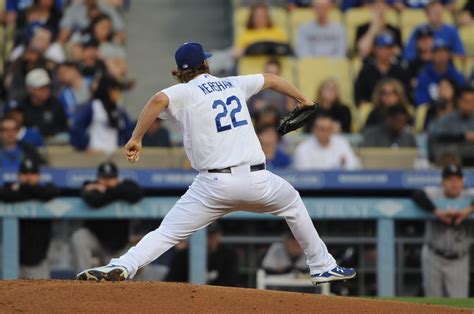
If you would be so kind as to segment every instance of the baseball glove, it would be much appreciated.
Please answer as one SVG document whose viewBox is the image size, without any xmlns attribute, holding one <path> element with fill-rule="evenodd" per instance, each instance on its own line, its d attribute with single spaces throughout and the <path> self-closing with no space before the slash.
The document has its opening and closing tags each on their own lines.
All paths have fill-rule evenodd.
<svg viewBox="0 0 474 314">
<path fill-rule="evenodd" d="M 302 108 L 297 107 L 289 114 L 282 119 L 278 128 L 278 133 L 282 136 L 290 132 L 300 128 L 305 125 L 317 109 L 319 104 L 315 102 L 313 106 L 306 106 Z"/>
</svg>

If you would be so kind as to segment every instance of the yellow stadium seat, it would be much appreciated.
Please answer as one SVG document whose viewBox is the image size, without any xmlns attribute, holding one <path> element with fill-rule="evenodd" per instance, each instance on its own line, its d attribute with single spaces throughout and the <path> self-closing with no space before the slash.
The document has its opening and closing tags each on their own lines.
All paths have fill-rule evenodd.
<svg viewBox="0 0 474 314">
<path fill-rule="evenodd" d="M 416 109 L 415 124 L 415 131 L 418 133 L 420 133 L 424 131 L 424 127 L 427 114 L 429 108 L 429 104 L 421 104 L 423 105 L 419 105 Z"/>
<path fill-rule="evenodd" d="M 353 81 L 355 81 L 362 67 L 363 63 L 362 59 L 359 57 L 353 57 L 351 60 L 351 76 Z"/>
<path fill-rule="evenodd" d="M 348 60 L 344 58 L 307 58 L 298 60 L 297 64 L 298 82 L 300 88 L 307 97 L 313 97 L 316 95 L 316 91 L 322 81 L 328 78 L 334 78 L 337 80 L 341 93 L 341 98 L 344 103 L 349 105 L 353 105 L 353 85 L 350 74 L 350 65 Z"/>
<path fill-rule="evenodd" d="M 465 47 L 466 55 L 474 57 L 474 26 L 470 25 L 471 26 L 465 26 L 461 28 L 460 29 L 460 35 Z"/>
<path fill-rule="evenodd" d="M 298 8 L 293 10 L 292 10 L 289 16 L 290 33 L 292 41 L 293 46 L 295 45 L 296 35 L 298 30 L 302 24 L 315 20 L 315 14 L 313 8 Z M 334 7 L 330 14 L 330 20 L 333 22 L 342 23 L 342 14 L 340 10 Z"/>
<path fill-rule="evenodd" d="M 372 19 L 372 13 L 370 9 L 366 7 L 362 7 L 358 8 L 353 8 L 347 11 L 344 18 L 348 40 L 349 49 L 351 50 L 354 46 L 357 27 L 368 22 Z M 394 10 L 386 11 L 385 18 L 388 23 L 394 26 L 398 26 L 399 24 L 398 14 Z"/>
<path fill-rule="evenodd" d="M 472 75 L 474 68 L 474 57 L 467 57 L 463 60 L 459 59 L 461 58 L 456 58 L 454 59 L 454 63 L 456 67 L 466 78 L 470 78 L 471 74 Z"/>
<path fill-rule="evenodd" d="M 250 12 L 250 7 L 239 7 L 234 10 L 233 22 L 234 28 L 234 37 L 247 26 L 246 25 Z M 286 34 L 288 27 L 288 18 L 286 10 L 282 8 L 274 7 L 270 7 L 270 14 L 274 25 L 279 26 Z"/>
<path fill-rule="evenodd" d="M 358 125 L 359 123 L 359 131 L 361 131 L 363 129 L 370 114 L 374 108 L 373 104 L 369 103 L 364 103 L 360 105 L 358 110 L 359 114 L 358 119 L 359 117 Z"/>
<path fill-rule="evenodd" d="M 262 73 L 265 64 L 268 60 L 272 58 L 267 56 L 247 56 L 240 59 L 238 65 L 238 71 L 239 75 L 244 75 L 251 74 Z M 282 76 L 286 79 L 291 82 L 295 82 L 293 62 L 292 58 L 286 57 L 281 57 L 277 59 L 281 62 L 282 68 Z"/>
<path fill-rule="evenodd" d="M 426 14 L 424 10 L 416 9 L 405 9 L 401 11 L 400 18 L 400 23 L 402 36 L 402 40 L 405 44 L 407 42 L 414 28 L 420 24 L 427 23 L 427 19 Z M 443 14 L 443 19 L 446 24 L 455 24 L 453 16 L 449 11 L 445 10 Z"/>
<path fill-rule="evenodd" d="M 359 148 L 354 151 L 358 156 L 361 162 L 363 169 L 412 169 L 418 154 L 417 148 L 386 148 L 371 147 L 367 148 Z"/>
<path fill-rule="evenodd" d="M 461 11 L 464 7 L 467 1 L 468 0 L 456 0 L 455 3 L 455 7 L 456 11 Z"/>
</svg>

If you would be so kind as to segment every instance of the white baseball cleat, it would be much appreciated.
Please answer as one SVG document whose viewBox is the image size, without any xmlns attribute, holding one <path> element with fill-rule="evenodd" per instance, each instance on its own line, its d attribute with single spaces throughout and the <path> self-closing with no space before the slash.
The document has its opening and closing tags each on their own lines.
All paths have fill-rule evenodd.
<svg viewBox="0 0 474 314">
<path fill-rule="evenodd" d="M 122 281 L 128 278 L 129 274 L 128 270 L 124 266 L 112 265 L 103 266 L 89 269 L 88 269 L 81 272 L 76 276 L 78 280 L 91 281 L 98 281 L 96 282 L 105 281 Z"/>
<path fill-rule="evenodd" d="M 328 282 L 352 279 L 356 276 L 356 271 L 352 268 L 346 268 L 338 266 L 336 266 L 336 267 L 328 271 L 322 273 L 314 274 L 311 275 L 311 279 L 313 284 L 315 285 L 323 283 Z"/>
</svg>

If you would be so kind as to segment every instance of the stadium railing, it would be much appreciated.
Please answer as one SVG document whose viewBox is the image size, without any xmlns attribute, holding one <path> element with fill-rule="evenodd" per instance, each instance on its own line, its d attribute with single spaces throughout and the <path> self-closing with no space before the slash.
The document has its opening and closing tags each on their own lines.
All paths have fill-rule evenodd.
<svg viewBox="0 0 474 314">
<path fill-rule="evenodd" d="M 80 198 L 69 197 L 55 199 L 46 203 L 32 202 L 26 202 L 11 204 L 0 203 L 0 218 L 2 222 L 2 279 L 18 279 L 19 265 L 19 219 L 23 218 L 44 219 L 153 219 L 162 218 L 172 208 L 178 197 L 149 197 L 134 205 L 130 205 L 120 202 L 109 205 L 100 210 L 90 211 Z M 395 220 L 420 220 L 433 219 L 433 216 L 421 210 L 409 199 L 398 198 L 324 198 L 304 197 L 303 199 L 312 218 L 320 220 L 376 220 L 377 258 L 377 287 L 379 296 L 395 296 L 396 270 L 395 261 Z M 190 237 L 190 281 L 196 283 L 205 283 L 206 265 L 206 230 L 202 229 Z M 227 215 L 223 219 L 253 219 L 257 220 L 274 219 L 282 219 L 266 214 L 258 214 L 242 211 Z"/>
</svg>

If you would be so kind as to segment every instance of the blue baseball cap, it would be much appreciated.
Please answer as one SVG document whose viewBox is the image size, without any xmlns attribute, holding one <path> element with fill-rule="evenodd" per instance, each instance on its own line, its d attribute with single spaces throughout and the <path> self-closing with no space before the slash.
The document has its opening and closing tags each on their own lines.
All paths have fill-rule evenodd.
<svg viewBox="0 0 474 314">
<path fill-rule="evenodd" d="M 450 50 L 450 48 L 447 42 L 442 39 L 438 38 L 434 40 L 433 46 L 432 50 L 435 51 L 433 50 L 443 49 Z"/>
<path fill-rule="evenodd" d="M 376 37 L 375 40 L 375 46 L 378 47 L 393 46 L 396 44 L 395 41 L 394 37 L 390 34 L 384 33 L 386 34 L 381 34 Z"/>
<path fill-rule="evenodd" d="M 175 53 L 175 58 L 178 69 L 186 69 L 195 67 L 201 64 L 205 60 L 211 57 L 212 55 L 211 53 L 205 52 L 201 44 L 194 42 L 185 43 L 178 48 Z"/>
</svg>

